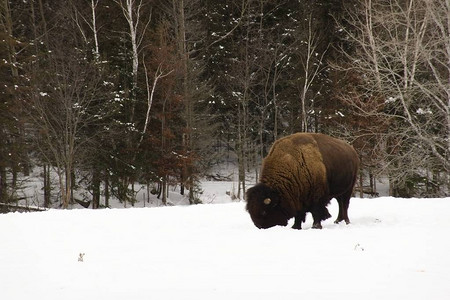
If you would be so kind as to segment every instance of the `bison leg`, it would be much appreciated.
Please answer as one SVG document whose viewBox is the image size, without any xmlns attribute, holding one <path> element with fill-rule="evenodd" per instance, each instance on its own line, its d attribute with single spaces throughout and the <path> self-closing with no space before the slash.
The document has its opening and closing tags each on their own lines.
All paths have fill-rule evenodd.
<svg viewBox="0 0 450 300">
<path fill-rule="evenodd" d="M 347 225 L 348 223 L 349 225 L 350 221 L 348 217 L 348 211 L 349 203 L 351 195 L 351 192 L 348 192 L 336 198 L 338 202 L 339 206 L 339 212 L 338 217 L 335 221 L 336 224 L 342 221 L 345 221 Z"/>
<path fill-rule="evenodd" d="M 312 228 L 317 229 L 322 229 L 321 221 L 325 220 L 331 217 L 331 216 L 328 211 L 328 209 L 324 206 L 320 207 L 315 207 L 315 208 L 311 210 L 312 216 L 313 214 L 313 219 L 314 219 Z"/>
<path fill-rule="evenodd" d="M 320 221 L 316 222 L 314 222 L 312 226 L 313 229 L 322 229 L 322 226 Z"/>
<path fill-rule="evenodd" d="M 294 229 L 298 229 L 298 230 L 302 229 L 301 226 L 302 222 L 304 222 L 306 217 L 306 212 L 302 211 L 296 213 L 298 214 L 295 217 L 295 221 L 293 226 L 291 227 Z"/>
<path fill-rule="evenodd" d="M 294 229 L 300 230 L 303 228 L 301 227 L 302 221 L 298 221 L 298 218 L 295 218 L 295 221 L 293 226 L 291 227 Z"/>
</svg>

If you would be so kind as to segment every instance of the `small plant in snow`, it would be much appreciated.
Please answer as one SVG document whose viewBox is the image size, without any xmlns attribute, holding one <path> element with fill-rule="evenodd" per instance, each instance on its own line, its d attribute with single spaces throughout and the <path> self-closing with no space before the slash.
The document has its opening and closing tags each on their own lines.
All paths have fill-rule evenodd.
<svg viewBox="0 0 450 300">
<path fill-rule="evenodd" d="M 365 250 L 359 243 L 355 245 L 354 250 L 357 251 L 364 251 Z"/>
<path fill-rule="evenodd" d="M 85 253 L 79 253 L 78 262 L 83 262 L 84 260 Z"/>
</svg>

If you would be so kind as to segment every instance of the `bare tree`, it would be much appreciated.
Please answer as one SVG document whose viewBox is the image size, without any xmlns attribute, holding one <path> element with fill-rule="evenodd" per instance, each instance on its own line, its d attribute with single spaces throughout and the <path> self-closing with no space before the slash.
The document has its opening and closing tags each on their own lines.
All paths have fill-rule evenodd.
<svg viewBox="0 0 450 300">
<path fill-rule="evenodd" d="M 450 67 L 450 40 L 449 36 L 450 12 L 450 1 L 414 0 L 364 0 L 355 8 L 349 8 L 346 21 L 350 26 L 342 27 L 346 32 L 346 37 L 354 46 L 355 52 L 343 51 L 347 56 L 347 70 L 359 74 L 358 85 L 354 92 L 343 96 L 344 100 L 353 107 L 360 116 L 379 119 L 383 127 L 373 130 L 379 137 L 379 145 L 383 145 L 385 154 L 385 167 L 391 174 L 396 173 L 396 182 L 404 185 L 414 177 L 428 181 L 428 171 L 437 174 L 441 172 L 448 173 L 450 169 L 450 122 L 450 94 L 449 89 Z"/>
<path fill-rule="evenodd" d="M 72 198 L 73 181 L 72 177 L 76 168 L 76 163 L 82 161 L 82 156 L 88 145 L 96 137 L 89 133 L 93 124 L 101 117 L 95 106 L 99 105 L 98 92 L 101 87 L 101 82 L 97 67 L 88 63 L 83 56 L 73 52 L 69 56 L 67 51 L 61 47 L 52 51 L 52 55 L 49 60 L 49 73 L 53 75 L 48 78 L 49 82 L 46 89 L 40 91 L 38 97 L 33 97 L 28 109 L 28 115 L 38 132 L 36 143 L 41 154 L 49 164 L 53 166 L 58 176 L 61 198 L 61 204 L 63 208 L 68 208 Z"/>
<path fill-rule="evenodd" d="M 318 76 L 325 68 L 324 58 L 329 46 L 328 44 L 324 49 L 320 49 L 320 44 L 323 43 L 319 29 L 314 27 L 313 21 L 313 17 L 311 14 L 308 19 L 306 38 L 300 42 L 306 49 L 300 53 L 300 60 L 303 71 L 301 78 L 303 82 L 299 88 L 300 90 L 301 116 L 301 128 L 304 133 L 310 130 L 308 123 L 307 95 L 311 92 L 311 88 L 314 83 L 316 83 Z"/>
<path fill-rule="evenodd" d="M 24 129 L 24 125 L 17 95 L 18 91 L 23 89 L 20 83 L 23 77 L 20 72 L 22 64 L 26 56 L 23 52 L 26 44 L 22 42 L 22 37 L 18 29 L 20 25 L 20 21 L 16 20 L 15 15 L 14 6 L 8 1 L 4 0 L 0 2 L 0 57 L 2 57 L 0 64 L 0 79 L 1 83 L 0 100 L 0 138 L 2 142 L 0 146 L 0 201 L 17 200 L 16 192 L 18 188 L 18 173 L 21 171 L 22 167 L 27 165 L 25 157 L 26 153 Z M 26 172 L 26 167 L 22 169 Z"/>
</svg>

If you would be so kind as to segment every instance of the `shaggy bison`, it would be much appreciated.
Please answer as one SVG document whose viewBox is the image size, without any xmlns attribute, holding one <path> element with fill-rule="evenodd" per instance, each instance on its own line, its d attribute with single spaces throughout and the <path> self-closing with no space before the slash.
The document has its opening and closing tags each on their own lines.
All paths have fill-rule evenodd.
<svg viewBox="0 0 450 300">
<path fill-rule="evenodd" d="M 349 221 L 347 212 L 359 165 L 359 159 L 353 147 L 341 140 L 322 134 L 297 133 L 278 140 L 274 143 L 263 163 L 259 183 L 247 191 L 247 209 L 255 225 L 259 228 L 267 228 L 278 225 L 286 226 L 290 218 L 295 217 L 294 229 L 301 229 L 301 223 L 305 221 L 306 213 L 310 211 L 314 219 L 313 228 L 322 228 L 321 221 L 331 217 L 326 207 L 332 198 L 336 198 L 339 204 L 339 214 L 335 222 L 345 221 L 348 225 Z"/>
</svg>

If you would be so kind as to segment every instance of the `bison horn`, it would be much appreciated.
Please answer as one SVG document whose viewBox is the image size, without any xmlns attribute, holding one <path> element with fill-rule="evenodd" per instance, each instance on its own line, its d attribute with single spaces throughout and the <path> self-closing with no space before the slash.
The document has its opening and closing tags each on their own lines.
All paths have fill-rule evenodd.
<svg viewBox="0 0 450 300">
<path fill-rule="evenodd" d="M 264 198 L 264 203 L 265 205 L 269 205 L 271 203 L 271 199 L 270 198 L 266 198 L 265 200 Z"/>
</svg>

